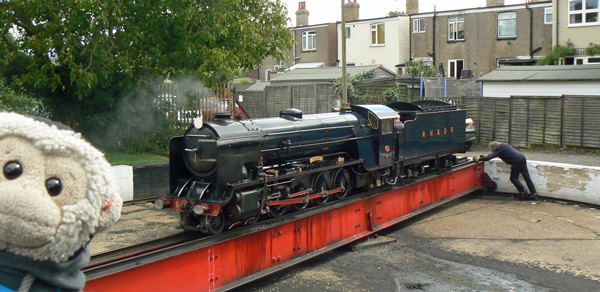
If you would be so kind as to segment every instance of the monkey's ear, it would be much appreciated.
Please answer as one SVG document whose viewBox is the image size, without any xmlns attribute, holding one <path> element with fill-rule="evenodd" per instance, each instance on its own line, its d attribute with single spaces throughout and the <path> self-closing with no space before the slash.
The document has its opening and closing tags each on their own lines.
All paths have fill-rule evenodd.
<svg viewBox="0 0 600 292">
<path fill-rule="evenodd" d="M 99 214 L 98 223 L 96 227 L 96 233 L 104 231 L 112 226 L 119 218 L 121 213 L 121 209 L 123 202 L 121 198 L 118 193 L 114 192 L 108 194 Z"/>
</svg>

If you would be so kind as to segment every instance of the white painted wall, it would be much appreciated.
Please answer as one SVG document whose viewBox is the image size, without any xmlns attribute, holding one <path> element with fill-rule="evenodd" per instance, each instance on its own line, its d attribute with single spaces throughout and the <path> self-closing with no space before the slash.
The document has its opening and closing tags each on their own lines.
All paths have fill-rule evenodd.
<svg viewBox="0 0 600 292">
<path fill-rule="evenodd" d="M 346 59 L 348 64 L 353 63 L 357 66 L 370 65 L 381 65 L 397 73 L 395 66 L 409 59 L 410 46 L 409 37 L 409 16 L 398 16 L 400 17 L 381 18 L 352 22 L 346 23 L 346 27 L 351 27 L 351 38 L 346 40 Z M 381 23 L 385 24 L 385 45 L 371 45 L 371 24 Z M 338 60 L 341 60 L 341 23 L 338 23 Z"/>
<path fill-rule="evenodd" d="M 133 200 L 133 167 L 126 165 L 119 165 L 117 166 L 112 166 L 111 169 L 113 174 L 116 181 L 118 191 L 123 200 L 126 201 Z"/>
<path fill-rule="evenodd" d="M 511 95 L 516 96 L 551 96 L 572 95 L 600 95 L 600 81 L 545 81 L 547 82 L 533 81 L 505 82 L 497 82 L 487 81 L 483 83 L 483 97 L 510 97 Z"/>
<path fill-rule="evenodd" d="M 600 167 L 595 167 L 567 164 L 553 163 L 528 160 L 527 166 L 531 177 L 539 196 L 554 198 L 598 205 L 600 205 Z M 497 192 L 518 194 L 517 190 L 510 181 L 510 166 L 499 159 L 495 158 L 485 163 L 485 171 L 498 185 Z M 526 185 L 521 176 L 519 177 L 525 187 Z"/>
</svg>

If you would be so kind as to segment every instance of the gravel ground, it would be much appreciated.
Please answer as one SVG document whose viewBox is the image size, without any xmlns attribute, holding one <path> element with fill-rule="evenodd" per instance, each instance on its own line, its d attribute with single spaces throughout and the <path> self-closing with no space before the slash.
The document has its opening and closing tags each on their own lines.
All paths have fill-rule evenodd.
<svg viewBox="0 0 600 292">
<path fill-rule="evenodd" d="M 557 150 L 548 150 L 540 149 L 542 150 L 526 149 L 516 149 L 525 155 L 528 161 L 541 161 L 561 163 L 591 166 L 600 167 L 600 155 L 599 151 L 587 152 L 582 152 L 578 151 L 555 149 Z M 488 144 L 479 143 L 481 144 L 474 144 L 472 148 L 464 155 L 471 156 L 486 155 L 490 153 Z"/>
<path fill-rule="evenodd" d="M 491 195 L 479 192 L 456 200 L 379 232 L 379 234 L 396 240 L 395 242 L 354 251 L 347 248 L 340 248 L 233 290 L 234 292 L 323 291 L 339 292 L 380 291 L 502 291 L 521 292 L 600 291 L 600 257 L 599 232 L 600 212 L 595 208 L 541 201 L 533 203 L 520 201 L 512 197 Z"/>
</svg>

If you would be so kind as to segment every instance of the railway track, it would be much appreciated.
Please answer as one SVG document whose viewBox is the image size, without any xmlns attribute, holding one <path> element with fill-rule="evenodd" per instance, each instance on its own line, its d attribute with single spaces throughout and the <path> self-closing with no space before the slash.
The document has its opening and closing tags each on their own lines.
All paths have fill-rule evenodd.
<svg viewBox="0 0 600 292">
<path fill-rule="evenodd" d="M 153 196 L 155 197 L 149 197 L 138 199 L 134 199 L 122 202 L 124 206 L 132 205 L 140 203 L 153 202 L 157 199 L 158 199 L 158 196 Z"/>
<path fill-rule="evenodd" d="M 91 271 L 98 267 L 109 265 L 117 261 L 133 257 L 135 256 L 162 249 L 175 245 L 198 239 L 199 235 L 192 233 L 187 233 L 184 232 L 177 234 L 138 244 L 93 255 L 91 257 L 90 263 L 85 267 L 84 271 Z"/>
</svg>

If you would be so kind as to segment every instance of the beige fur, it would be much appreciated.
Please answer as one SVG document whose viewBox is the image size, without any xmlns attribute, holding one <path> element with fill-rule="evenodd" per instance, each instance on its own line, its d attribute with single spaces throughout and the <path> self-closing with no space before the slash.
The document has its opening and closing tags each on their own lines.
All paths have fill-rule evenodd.
<svg viewBox="0 0 600 292">
<path fill-rule="evenodd" d="M 89 242 L 91 236 L 112 226 L 119 219 L 122 201 L 116 190 L 108 162 L 104 158 L 103 154 L 71 130 L 60 130 L 53 126 L 13 113 L 0 113 L 0 202 L 0 249 L 39 260 L 64 261 Z M 11 161 L 16 161 L 22 166 L 23 174 L 17 178 L 9 180 L 4 175 L 4 167 Z M 58 178 L 62 185 L 62 192 L 56 196 L 51 196 L 46 189 L 46 180 L 50 178 Z"/>
</svg>

